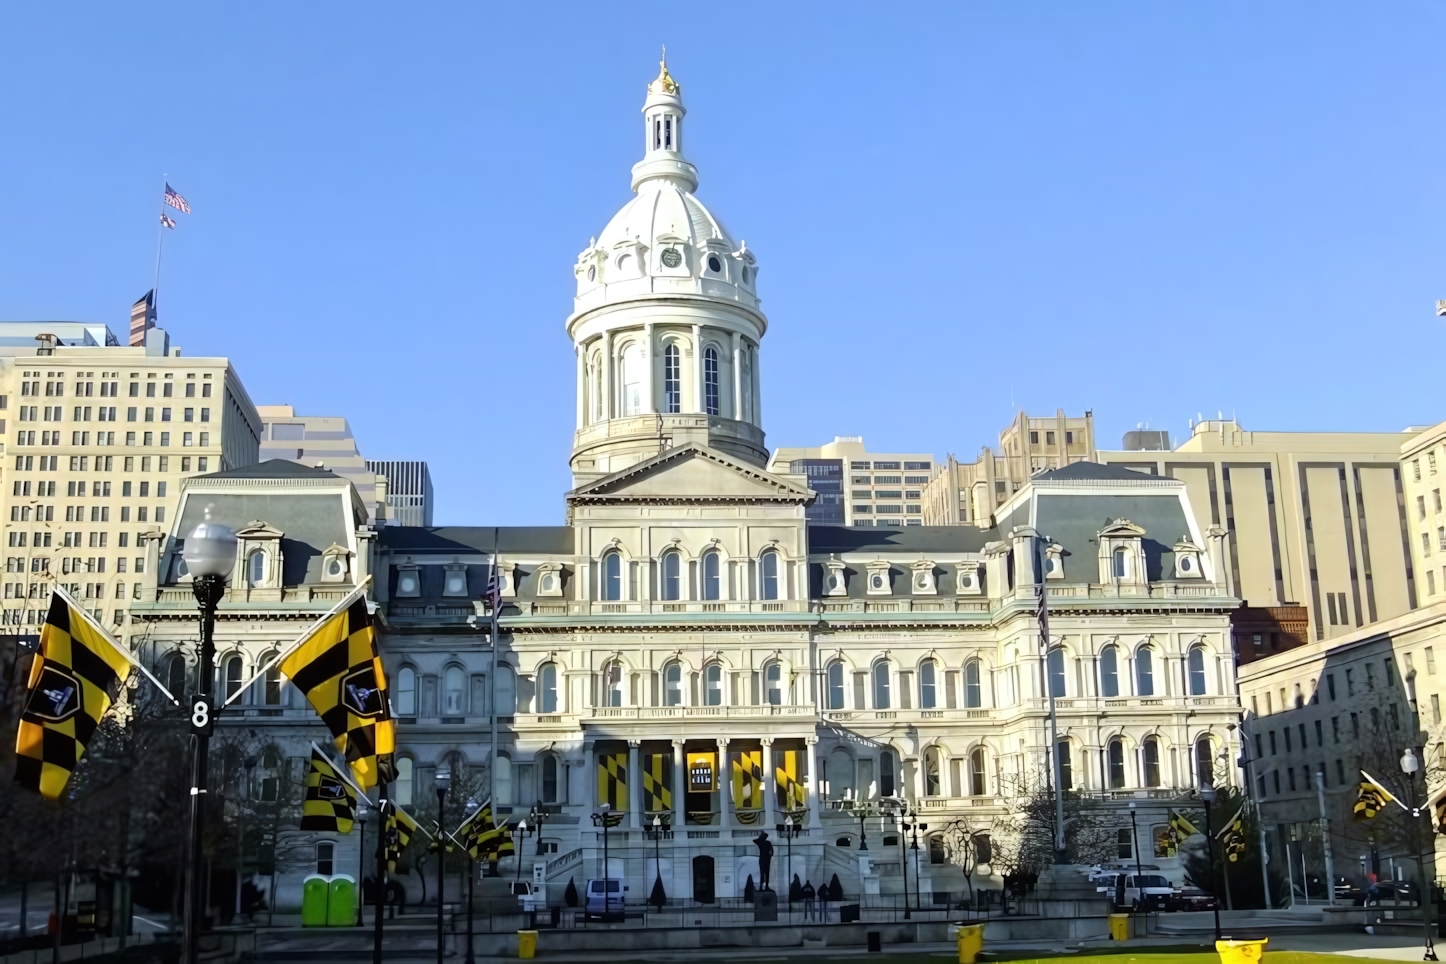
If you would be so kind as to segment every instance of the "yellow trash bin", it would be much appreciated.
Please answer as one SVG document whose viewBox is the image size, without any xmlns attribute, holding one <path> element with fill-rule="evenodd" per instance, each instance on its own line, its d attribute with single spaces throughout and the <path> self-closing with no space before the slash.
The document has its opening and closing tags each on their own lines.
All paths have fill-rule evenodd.
<svg viewBox="0 0 1446 964">
<path fill-rule="evenodd" d="M 983 946 L 983 926 L 979 925 L 959 926 L 957 940 L 958 958 L 959 964 L 974 964 Z"/>
<path fill-rule="evenodd" d="M 1109 921 L 1110 939 L 1116 941 L 1127 941 L 1130 936 L 1130 923 L 1128 914 L 1109 914 Z"/>
<path fill-rule="evenodd" d="M 522 959 L 534 959 L 536 955 L 538 932 L 534 930 L 518 930 L 518 956 Z"/>
<path fill-rule="evenodd" d="M 1255 940 L 1221 940 L 1214 942 L 1222 964 L 1259 964 L 1267 939 L 1262 938 Z"/>
</svg>

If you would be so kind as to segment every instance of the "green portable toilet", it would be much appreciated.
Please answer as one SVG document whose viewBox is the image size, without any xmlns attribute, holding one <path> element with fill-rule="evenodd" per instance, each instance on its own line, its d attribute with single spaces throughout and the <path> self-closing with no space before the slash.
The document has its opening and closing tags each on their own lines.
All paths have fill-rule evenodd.
<svg viewBox="0 0 1446 964">
<path fill-rule="evenodd" d="M 306 877 L 303 884 L 302 921 L 304 927 L 327 926 L 329 894 L 329 877 L 315 874 Z"/>
<path fill-rule="evenodd" d="M 356 902 L 357 892 L 355 879 L 348 875 L 333 875 L 330 881 L 327 908 L 327 925 L 332 927 L 355 926 L 357 922 L 357 907 Z"/>
</svg>

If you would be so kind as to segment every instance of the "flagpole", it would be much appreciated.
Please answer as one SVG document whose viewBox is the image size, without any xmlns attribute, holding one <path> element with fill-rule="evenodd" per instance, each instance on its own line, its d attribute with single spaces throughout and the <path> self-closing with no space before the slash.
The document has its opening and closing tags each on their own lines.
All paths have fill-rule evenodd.
<svg viewBox="0 0 1446 964">
<path fill-rule="evenodd" d="M 165 186 L 168 182 L 168 172 L 163 177 L 162 204 L 159 213 L 157 228 L 158 233 L 157 240 L 157 252 L 154 284 L 153 289 L 154 293 L 152 305 L 153 309 L 158 311 L 159 283 L 164 232 L 165 204 Z"/>
<path fill-rule="evenodd" d="M 150 671 L 146 666 L 123 646 L 80 605 L 57 580 L 52 591 L 65 600 L 70 609 L 79 613 L 84 621 L 101 634 L 103 638 L 113 646 L 119 654 L 139 670 L 175 705 L 179 706 L 180 702 Z"/>
<path fill-rule="evenodd" d="M 372 579 L 369 574 L 345 597 L 325 614 L 314 621 L 292 645 L 269 661 L 255 674 L 241 686 L 222 704 L 222 709 L 236 700 L 253 684 L 307 641 L 331 618 L 354 602 L 358 594 L 363 592 Z"/>
</svg>

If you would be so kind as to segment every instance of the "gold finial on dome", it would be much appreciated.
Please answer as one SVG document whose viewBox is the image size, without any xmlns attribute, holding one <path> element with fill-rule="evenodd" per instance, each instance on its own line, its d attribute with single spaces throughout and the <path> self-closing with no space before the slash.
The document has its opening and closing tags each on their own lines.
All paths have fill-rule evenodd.
<svg viewBox="0 0 1446 964">
<path fill-rule="evenodd" d="M 666 63 L 666 45 L 662 49 L 662 58 L 660 62 L 660 72 L 658 76 L 649 86 L 649 93 L 661 93 L 675 95 L 680 92 L 680 86 L 669 74 Z"/>
</svg>

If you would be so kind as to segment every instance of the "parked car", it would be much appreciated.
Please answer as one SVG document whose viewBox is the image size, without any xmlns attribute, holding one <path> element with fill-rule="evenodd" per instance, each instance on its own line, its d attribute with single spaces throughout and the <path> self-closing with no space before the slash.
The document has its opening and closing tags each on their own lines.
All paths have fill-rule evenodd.
<svg viewBox="0 0 1446 964">
<path fill-rule="evenodd" d="M 1140 875 L 1130 874 L 1124 877 L 1122 891 L 1116 902 L 1135 910 L 1147 910 L 1154 911 L 1165 910 L 1169 902 L 1174 896 L 1174 889 L 1163 875 L 1147 874 Z"/>
<path fill-rule="evenodd" d="M 602 919 L 605 914 L 615 917 L 622 917 L 628 887 L 620 878 L 588 880 L 586 887 L 585 913 L 588 919 Z"/>
<path fill-rule="evenodd" d="M 530 881 L 513 881 L 510 886 L 521 907 L 524 912 L 531 912 L 545 909 L 547 905 L 545 887 L 539 887 Z"/>
<path fill-rule="evenodd" d="M 1216 908 L 1217 902 L 1214 896 L 1200 889 L 1191 887 L 1178 890 L 1167 902 L 1167 909 L 1174 911 L 1209 911 Z"/>
<path fill-rule="evenodd" d="M 1379 906 L 1400 904 L 1404 906 L 1415 906 L 1418 899 L 1418 891 L 1414 884 L 1408 881 L 1398 881 L 1386 880 L 1377 882 L 1374 886 L 1374 892 L 1369 886 L 1366 890 L 1355 893 L 1353 903 L 1357 906 Z"/>
</svg>

